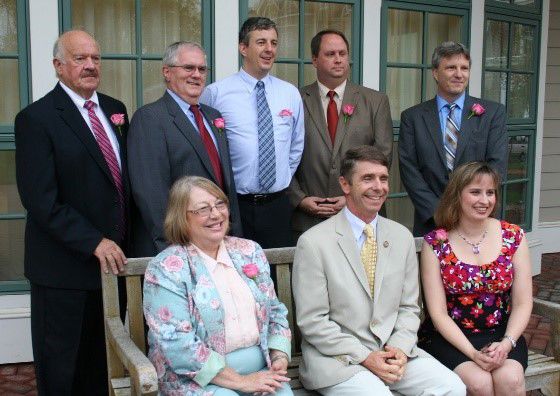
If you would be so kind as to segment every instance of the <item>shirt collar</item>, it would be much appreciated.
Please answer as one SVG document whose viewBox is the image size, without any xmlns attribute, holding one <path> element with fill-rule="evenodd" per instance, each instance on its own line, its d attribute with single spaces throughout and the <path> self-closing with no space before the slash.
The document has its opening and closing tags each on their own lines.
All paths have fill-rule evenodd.
<svg viewBox="0 0 560 396">
<path fill-rule="evenodd" d="M 332 90 L 336 92 L 336 93 L 339 98 L 342 99 L 343 97 L 347 81 L 348 80 L 344 80 L 341 84 L 334 89 Z M 317 81 L 318 85 L 321 98 L 325 98 L 330 90 L 330 89 L 323 84 L 318 80 Z"/>
<path fill-rule="evenodd" d="M 270 86 L 271 82 L 271 78 L 269 73 L 263 79 L 259 80 L 252 76 L 248 73 L 241 67 L 239 71 L 239 75 L 249 91 L 252 92 L 256 87 L 257 82 L 262 80 L 265 86 L 265 91 L 267 86 Z"/>
<path fill-rule="evenodd" d="M 225 246 L 224 242 L 222 241 L 219 247 L 216 260 L 205 253 L 193 243 L 193 245 L 199 254 L 203 259 L 206 266 L 210 273 L 213 273 L 217 265 L 221 264 L 225 266 L 235 268 Z"/>
<path fill-rule="evenodd" d="M 87 100 L 94 102 L 99 108 L 99 102 L 97 94 L 95 90 L 92 95 L 89 99 L 85 99 L 79 95 L 61 81 L 59 79 L 59 84 L 63 89 L 69 96 L 74 103 L 78 108 L 84 108 L 84 105 Z"/>
<path fill-rule="evenodd" d="M 466 94 L 467 93 L 463 92 L 462 95 L 453 102 L 449 103 L 439 95 L 436 95 L 436 99 L 437 103 L 438 113 L 441 112 L 442 108 L 447 105 L 453 103 L 455 103 L 461 112 L 463 111 Z"/>
<path fill-rule="evenodd" d="M 191 105 L 185 101 L 179 96 L 171 90 L 170 89 L 166 89 L 167 91 L 170 95 L 176 102 L 182 110 L 186 113 L 189 111 L 190 111 L 190 107 Z"/>
<path fill-rule="evenodd" d="M 355 240 L 359 242 L 359 239 L 363 233 L 366 223 L 359 218 L 350 211 L 346 205 L 343 210 L 346 217 L 351 227 Z M 373 229 L 374 235 L 376 235 L 376 228 L 378 220 L 378 215 L 376 215 L 374 219 L 369 223 Z"/>
</svg>

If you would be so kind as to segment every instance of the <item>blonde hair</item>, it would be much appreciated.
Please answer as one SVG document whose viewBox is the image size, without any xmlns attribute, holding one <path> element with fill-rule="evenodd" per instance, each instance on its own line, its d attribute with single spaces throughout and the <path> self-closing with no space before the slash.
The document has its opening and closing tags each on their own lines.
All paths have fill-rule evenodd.
<svg viewBox="0 0 560 396">
<path fill-rule="evenodd" d="M 499 196 L 500 184 L 500 177 L 497 171 L 486 163 L 482 162 L 472 162 L 461 165 L 453 171 L 449 182 L 441 198 L 435 213 L 434 218 L 437 227 L 449 230 L 456 228 L 459 223 L 462 214 L 461 205 L 461 195 L 464 189 L 476 179 L 483 175 L 489 175 L 493 180 L 495 189 L 496 203 L 490 216 L 494 217 L 498 209 L 500 200 Z"/>
<path fill-rule="evenodd" d="M 184 176 L 176 181 L 170 190 L 167 210 L 164 222 L 164 230 L 167 241 L 171 244 L 187 245 L 190 240 L 188 233 L 189 224 L 187 218 L 187 209 L 191 201 L 191 196 L 193 188 L 199 188 L 205 191 L 223 201 L 229 206 L 229 200 L 222 190 L 215 184 L 211 181 L 202 177 L 194 176 Z"/>
</svg>

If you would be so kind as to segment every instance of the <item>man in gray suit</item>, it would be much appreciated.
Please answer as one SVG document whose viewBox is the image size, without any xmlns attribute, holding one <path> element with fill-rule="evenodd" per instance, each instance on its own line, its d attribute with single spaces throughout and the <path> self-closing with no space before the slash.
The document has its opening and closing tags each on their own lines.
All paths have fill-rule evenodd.
<svg viewBox="0 0 560 396">
<path fill-rule="evenodd" d="M 343 33 L 335 30 L 323 30 L 315 35 L 311 42 L 312 61 L 317 73 L 317 81 L 301 89 L 304 106 L 305 132 L 305 141 L 302 159 L 290 185 L 289 192 L 290 200 L 295 209 L 292 219 L 292 227 L 295 238 L 314 225 L 339 212 L 345 206 L 345 200 L 338 182 L 340 158 L 350 148 L 365 144 L 375 146 L 387 156 L 390 164 L 393 138 L 391 118 L 388 99 L 386 95 L 371 89 L 356 85 L 348 80 L 349 70 L 349 44 Z"/>
<path fill-rule="evenodd" d="M 399 154 L 401 178 L 415 208 L 414 229 L 414 236 L 422 236 L 435 228 L 433 215 L 453 169 L 462 164 L 473 161 L 486 161 L 498 171 L 504 180 L 506 176 L 507 166 L 507 136 L 505 107 L 500 104 L 470 96 L 465 92 L 469 81 L 470 69 L 470 55 L 468 50 L 463 44 L 452 42 L 444 42 L 434 50 L 432 58 L 432 74 L 437 84 L 437 94 L 435 98 L 405 110 L 401 115 L 401 121 L 399 139 Z"/>
<path fill-rule="evenodd" d="M 177 42 L 170 45 L 164 53 L 162 70 L 167 89 L 162 98 L 137 110 L 132 119 L 128 137 L 128 159 L 131 187 L 136 209 L 132 219 L 133 227 L 132 253 L 134 257 L 155 255 L 167 246 L 163 230 L 163 222 L 167 204 L 169 189 L 176 180 L 185 175 L 193 175 L 208 178 L 218 185 L 227 195 L 230 201 L 231 227 L 232 234 L 241 236 L 241 227 L 238 204 L 223 121 L 220 113 L 215 109 L 199 103 L 199 98 L 204 88 L 208 71 L 205 52 L 199 44 L 188 42 Z"/>
<path fill-rule="evenodd" d="M 303 360 L 300 366 L 300 377 L 304 386 L 325 395 L 391 395 L 391 389 L 405 395 L 465 395 L 465 387 L 459 377 L 416 346 L 418 329 L 420 322 L 418 300 L 419 290 L 417 257 L 414 240 L 410 232 L 402 225 L 377 215 L 388 194 L 388 159 L 373 146 L 360 146 L 347 151 L 342 160 L 339 180 L 347 205 L 336 215 L 307 231 L 299 238 L 295 255 L 293 273 L 293 289 L 296 306 L 297 322 L 302 334 L 302 348 Z"/>
</svg>

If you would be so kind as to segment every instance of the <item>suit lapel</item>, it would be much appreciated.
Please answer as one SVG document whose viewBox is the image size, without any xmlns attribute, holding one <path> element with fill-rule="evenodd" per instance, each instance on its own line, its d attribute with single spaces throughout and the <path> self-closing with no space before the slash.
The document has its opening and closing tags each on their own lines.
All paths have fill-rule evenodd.
<svg viewBox="0 0 560 396">
<path fill-rule="evenodd" d="M 309 114 L 315 125 L 316 130 L 327 147 L 331 152 L 333 146 L 329 134 L 321 101 L 319 89 L 317 82 L 316 82 L 306 87 L 304 91 L 303 100 Z"/>
<path fill-rule="evenodd" d="M 349 223 L 345 216 L 344 211 L 340 211 L 336 216 L 335 221 L 335 230 L 338 235 L 338 244 L 343 253 L 346 258 L 349 265 L 358 279 L 360 283 L 370 298 L 371 298 L 371 294 L 365 270 L 362 264 L 356 242 Z"/>
<path fill-rule="evenodd" d="M 374 304 L 379 300 L 380 292 L 382 289 L 383 280 L 386 269 L 390 262 L 389 258 L 391 249 L 390 238 L 387 225 L 385 218 L 378 216 L 377 231 L 376 239 L 377 247 L 377 259 L 375 275 L 374 290 Z"/>
<path fill-rule="evenodd" d="M 213 181 L 217 183 L 217 180 L 211 165 L 210 159 L 200 136 L 198 132 L 179 106 L 166 90 L 164 95 L 164 99 L 170 115 L 173 119 L 175 124 L 180 132 L 192 146 L 199 157 L 203 165 L 206 169 L 209 175 L 212 175 Z"/>
<path fill-rule="evenodd" d="M 470 110 L 473 104 L 474 104 L 474 100 L 470 96 L 466 95 L 462 112 L 461 126 L 460 129 L 459 136 L 455 158 L 455 164 L 460 164 L 459 160 L 465 149 L 471 136 L 476 128 L 478 123 L 478 117 L 472 117 L 469 119 Z"/>
<path fill-rule="evenodd" d="M 441 161 L 444 166 L 446 166 L 446 162 L 443 144 L 443 135 L 440 122 L 437 106 L 437 102 L 434 97 L 432 100 L 425 102 L 423 116 L 426 127 L 428 134 L 432 139 L 436 147 Z"/>
<path fill-rule="evenodd" d="M 55 106 L 60 112 L 60 116 L 70 128 L 78 137 L 82 142 L 88 151 L 109 179 L 113 182 L 113 179 L 105 159 L 93 134 L 74 103 L 58 83 L 55 89 Z"/>
<path fill-rule="evenodd" d="M 343 97 L 341 108 L 339 112 L 339 118 L 338 122 L 333 150 L 333 155 L 336 155 L 340 149 L 342 142 L 349 130 L 349 126 L 352 122 L 353 117 L 359 109 L 356 108 L 356 99 L 355 97 L 358 91 L 356 86 L 349 81 L 347 81 Z M 349 117 L 346 122 L 343 112 L 344 105 L 351 105 L 355 107 L 353 116 Z"/>
</svg>

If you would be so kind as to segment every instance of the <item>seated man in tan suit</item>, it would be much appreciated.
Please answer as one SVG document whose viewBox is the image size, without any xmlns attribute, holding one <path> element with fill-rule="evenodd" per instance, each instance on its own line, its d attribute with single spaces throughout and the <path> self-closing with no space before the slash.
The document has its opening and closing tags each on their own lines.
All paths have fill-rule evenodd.
<svg viewBox="0 0 560 396">
<path fill-rule="evenodd" d="M 418 266 L 414 240 L 410 232 L 402 225 L 377 215 L 388 194 L 388 162 L 384 154 L 372 146 L 359 146 L 346 152 L 341 163 L 339 180 L 347 205 L 336 215 L 305 232 L 298 241 L 293 268 L 293 285 L 298 325 L 301 331 L 303 360 L 300 366 L 300 375 L 303 385 L 324 395 L 391 395 L 391 389 L 406 395 L 465 395 L 465 387 L 458 376 L 416 346 L 420 310 L 417 302 L 419 293 Z"/>
</svg>

